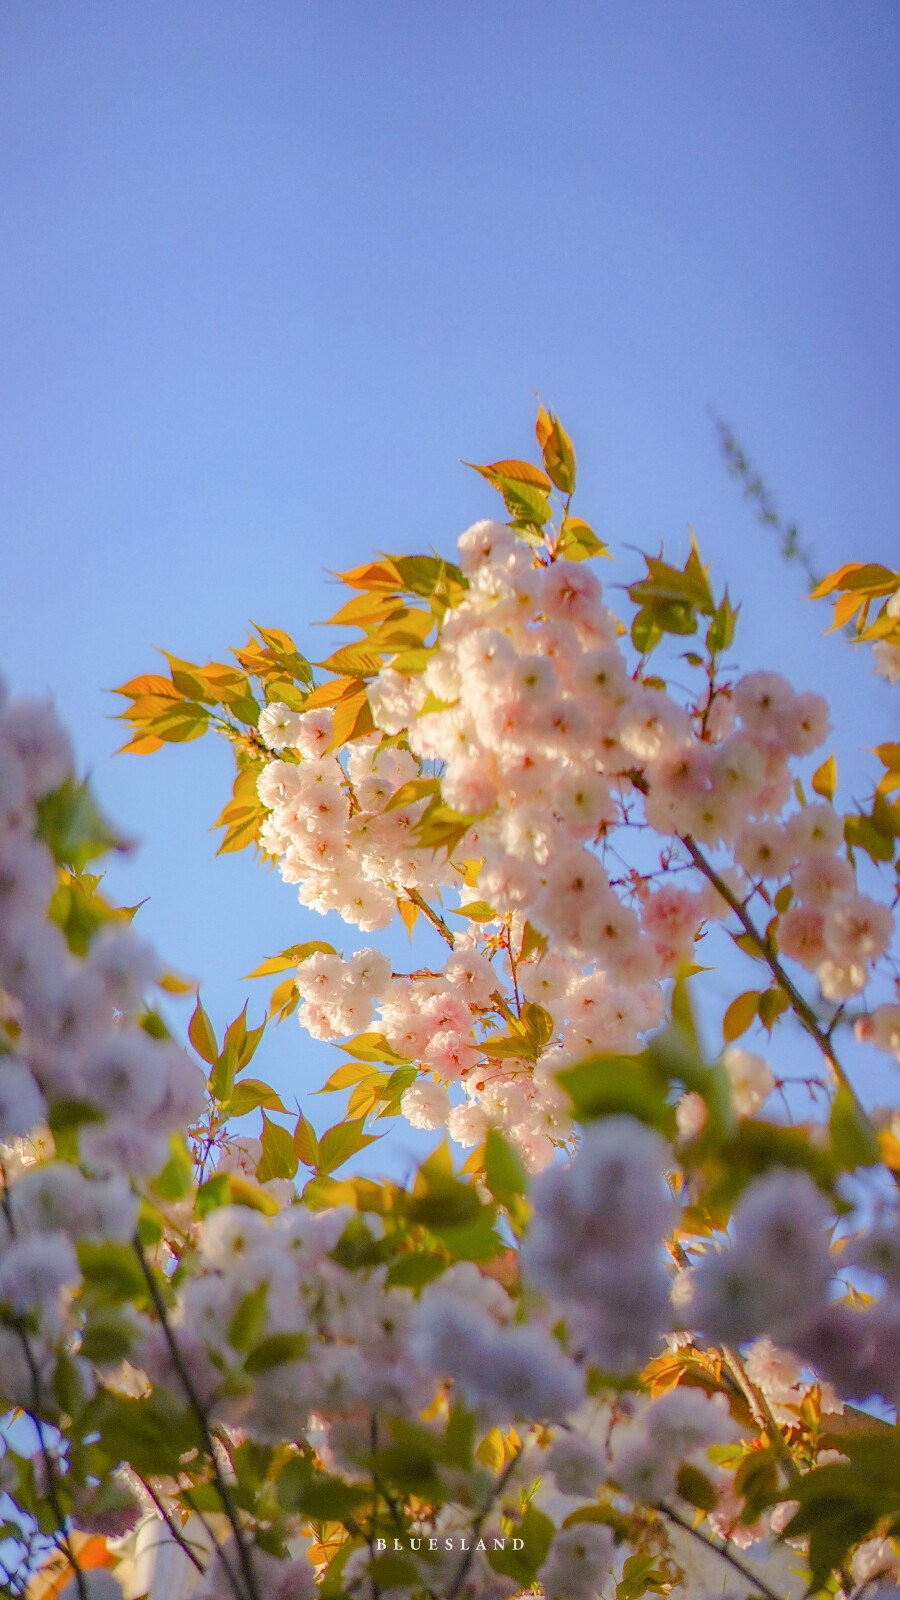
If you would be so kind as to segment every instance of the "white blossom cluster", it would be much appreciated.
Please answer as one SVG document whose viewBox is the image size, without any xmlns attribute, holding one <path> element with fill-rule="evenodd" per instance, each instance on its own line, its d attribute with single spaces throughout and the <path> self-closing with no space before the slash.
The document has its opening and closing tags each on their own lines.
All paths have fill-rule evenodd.
<svg viewBox="0 0 900 1600">
<path fill-rule="evenodd" d="M 836 1254 L 831 1246 L 832 1212 L 823 1194 L 805 1172 L 777 1169 L 747 1186 L 734 1211 L 728 1245 L 710 1251 L 684 1273 L 674 1292 L 686 1324 L 700 1330 L 711 1343 L 739 1346 L 755 1340 L 748 1359 L 764 1393 L 770 1393 L 777 1414 L 803 1398 L 798 1386 L 804 1362 L 826 1383 L 825 1407 L 836 1410 L 840 1399 L 865 1400 L 877 1395 L 891 1404 L 900 1403 L 900 1223 L 895 1216 L 885 1217 Z M 835 1273 L 856 1266 L 881 1281 L 881 1292 L 854 1305 L 833 1296 Z M 776 1346 L 783 1345 L 800 1357 L 799 1362 Z"/>
<path fill-rule="evenodd" d="M 478 1145 L 492 1125 L 509 1138 L 531 1172 L 543 1169 L 572 1131 L 555 1072 L 592 1054 L 638 1054 L 665 1011 L 661 984 L 693 960 L 695 941 L 708 921 L 728 914 L 722 899 L 685 858 L 674 876 L 673 840 L 687 837 L 712 853 L 741 899 L 758 888 L 787 895 L 777 934 L 782 955 L 815 974 L 825 998 L 838 1002 L 861 993 L 890 943 L 894 922 L 889 908 L 858 890 L 837 810 L 825 801 L 795 807 L 792 760 L 817 750 L 829 730 L 827 705 L 818 694 L 798 693 L 777 673 L 756 671 L 688 706 L 631 669 L 619 641 L 621 628 L 587 565 L 540 561 L 509 526 L 481 521 L 461 536 L 458 550 L 468 589 L 444 618 L 424 672 L 404 674 L 385 666 L 367 689 L 378 732 L 332 754 L 333 713 L 269 706 L 259 726 L 274 753 L 259 778 L 259 795 L 269 811 L 260 839 L 305 903 L 367 931 L 384 927 L 410 893 L 438 901 L 457 890 L 460 912 L 477 901 L 478 919 L 459 932 L 443 969 L 399 977 L 370 949 L 347 962 L 322 954 L 299 967 L 300 1021 L 316 1038 L 334 1041 L 375 1025 L 398 1056 L 421 1066 L 421 1077 L 403 1096 L 401 1109 L 415 1127 L 446 1130 L 464 1148 Z M 517 1012 L 529 1002 L 546 1013 L 547 1035 L 538 1054 L 490 1056 L 490 1037 L 504 1020 L 498 1001 Z M 471 825 L 450 854 L 420 845 L 415 831 L 430 801 L 414 784 L 437 776 L 443 803 Z M 764 1063 L 746 1053 L 727 1060 L 738 1115 L 755 1113 L 775 1084 Z M 636 822 L 658 837 L 661 866 L 648 873 L 622 868 L 619 841 Z M 881 1047 L 900 1054 L 900 1007 L 888 1004 L 862 1019 L 856 1031 Z"/>
<path fill-rule="evenodd" d="M 39 805 L 72 777 L 72 752 L 67 735 L 49 705 L 26 700 L 10 703 L 0 687 L 0 1145 L 3 1151 L 4 1188 L 0 1227 L 0 1384 L 8 1401 L 28 1407 L 71 1325 L 70 1307 L 81 1276 L 75 1249 L 79 1242 L 129 1241 L 138 1213 L 131 1180 L 155 1175 L 169 1158 L 169 1135 L 186 1130 L 205 1104 L 203 1075 L 181 1050 L 146 1033 L 136 1020 L 146 986 L 158 974 L 154 954 L 119 920 L 101 928 L 83 959 L 70 951 L 65 935 L 50 914 L 59 876 L 53 854 L 39 835 Z M 61 1108 L 75 1113 L 81 1166 L 52 1158 L 54 1144 L 45 1124 Z M 38 1379 L 27 1362 L 18 1327 L 27 1327 Z"/>
</svg>

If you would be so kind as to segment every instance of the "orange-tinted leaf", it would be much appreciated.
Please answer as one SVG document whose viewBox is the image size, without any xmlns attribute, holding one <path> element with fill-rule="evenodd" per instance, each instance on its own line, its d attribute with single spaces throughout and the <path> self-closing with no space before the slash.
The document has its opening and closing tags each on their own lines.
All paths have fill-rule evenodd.
<svg viewBox="0 0 900 1600">
<path fill-rule="evenodd" d="M 163 747 L 163 740 L 155 736 L 142 732 L 138 732 L 119 749 L 118 753 L 147 754 L 152 753 Z"/>
<path fill-rule="evenodd" d="M 257 968 L 245 977 L 250 979 L 273 975 L 292 969 L 308 957 L 316 953 L 336 954 L 334 947 L 325 941 L 313 940 L 292 946 L 277 955 L 267 959 Z"/>
<path fill-rule="evenodd" d="M 391 595 L 367 593 L 359 595 L 347 602 L 329 621 L 334 625 L 352 625 L 364 628 L 373 624 L 381 625 L 391 618 L 402 614 L 405 609 L 401 600 Z"/>
<path fill-rule="evenodd" d="M 260 823 L 260 818 L 254 815 L 245 820 L 234 822 L 228 829 L 216 853 L 218 854 L 234 852 L 245 848 L 257 840 Z"/>
<path fill-rule="evenodd" d="M 812 597 L 818 598 L 837 589 L 870 595 L 889 594 L 900 585 L 900 575 L 878 563 L 849 563 L 825 579 L 812 592 Z"/>
<path fill-rule="evenodd" d="M 844 587 L 847 578 L 861 569 L 864 564 L 852 562 L 844 564 L 838 569 L 821 580 L 811 592 L 810 598 L 820 598 Z"/>
<path fill-rule="evenodd" d="M 553 430 L 553 421 L 541 403 L 539 407 L 538 415 L 535 426 L 535 431 L 537 439 L 542 451 Z"/>
<path fill-rule="evenodd" d="M 305 709 L 309 710 L 336 705 L 347 694 L 354 695 L 359 694 L 359 683 L 357 678 L 344 676 L 340 678 L 331 680 L 313 689 L 305 702 Z"/>
<path fill-rule="evenodd" d="M 526 484 L 549 493 L 553 486 L 547 474 L 539 468 L 530 463 L 515 459 L 508 459 L 481 466 L 469 463 L 478 472 L 489 479 L 499 476 L 516 483 Z"/>
<path fill-rule="evenodd" d="M 402 581 L 396 568 L 389 558 L 378 562 L 368 563 L 336 574 L 347 586 L 367 591 L 396 590 L 402 588 Z"/>
<path fill-rule="evenodd" d="M 344 645 L 323 661 L 317 664 L 330 671 L 342 674 L 352 674 L 358 676 L 373 676 L 378 673 L 382 665 L 382 653 L 369 642 L 365 640 Z"/>
<path fill-rule="evenodd" d="M 336 706 L 334 716 L 334 733 L 331 749 L 336 750 L 346 743 L 359 739 L 374 731 L 375 725 L 368 699 L 363 688 L 361 693 L 343 700 Z"/>
<path fill-rule="evenodd" d="M 283 1020 L 295 1010 L 299 1002 L 299 993 L 293 978 L 289 978 L 277 985 L 272 994 L 270 1001 L 268 1015 L 269 1020 L 277 1016 L 279 1022 Z"/>
<path fill-rule="evenodd" d="M 837 785 L 837 769 L 835 757 L 832 753 L 817 769 L 811 780 L 811 786 L 816 793 L 829 801 L 833 799 Z"/>
<path fill-rule="evenodd" d="M 194 992 L 196 985 L 180 977 L 174 973 L 167 973 L 160 978 L 158 986 L 166 992 L 174 994 L 185 994 Z"/>
<path fill-rule="evenodd" d="M 169 678 L 156 674 L 146 674 L 131 680 L 112 692 L 135 699 L 145 696 L 153 696 L 171 699 L 183 699 L 182 694 Z"/>
<path fill-rule="evenodd" d="M 848 592 L 840 596 L 836 601 L 834 607 L 833 620 L 828 632 L 836 631 L 846 625 L 865 603 L 865 596 Z"/>
<path fill-rule="evenodd" d="M 758 991 L 747 991 L 736 998 L 728 1007 L 723 1018 L 723 1034 L 726 1042 L 729 1043 L 738 1038 L 748 1030 L 757 1015 L 761 996 Z"/>
</svg>

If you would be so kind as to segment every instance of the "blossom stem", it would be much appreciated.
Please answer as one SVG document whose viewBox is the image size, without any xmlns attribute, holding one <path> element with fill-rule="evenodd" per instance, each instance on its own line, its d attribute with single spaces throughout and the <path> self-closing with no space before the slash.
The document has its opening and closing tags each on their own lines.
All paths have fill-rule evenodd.
<svg viewBox="0 0 900 1600">
<path fill-rule="evenodd" d="M 801 1475 L 763 1391 L 749 1379 L 737 1351 L 726 1345 L 722 1345 L 722 1352 L 728 1365 L 746 1400 L 757 1424 L 765 1430 L 772 1448 L 784 1469 L 790 1483 L 796 1482 Z"/>
<path fill-rule="evenodd" d="M 750 1582 L 765 1600 L 785 1600 L 785 1598 L 769 1587 L 754 1571 L 749 1565 L 743 1561 L 726 1545 L 703 1533 L 675 1510 L 663 1502 L 656 1504 L 655 1509 L 706 1548 L 717 1554 L 745 1579 Z"/>
<path fill-rule="evenodd" d="M 88 1600 L 88 1592 L 83 1570 L 76 1555 L 67 1526 L 67 1519 L 59 1497 L 55 1461 L 46 1440 L 43 1422 L 40 1416 L 41 1398 L 40 1373 L 25 1325 L 18 1325 L 17 1330 L 30 1376 L 32 1402 L 31 1409 L 27 1413 L 36 1431 L 46 1479 L 47 1497 L 56 1520 L 58 1537 L 68 1561 L 73 1570 L 79 1600 Z M 10 1202 L 8 1177 L 4 1166 L 2 1170 L 3 1184 L 2 1206 L 10 1236 L 16 1238 L 16 1226 Z"/>
<path fill-rule="evenodd" d="M 488 1499 L 472 1525 L 470 1548 L 463 1556 L 451 1588 L 447 1593 L 446 1600 L 457 1600 L 471 1565 L 476 1545 L 487 1516 L 509 1480 L 520 1458 L 524 1446 L 522 1442 L 503 1469 Z"/>
<path fill-rule="evenodd" d="M 432 908 L 424 897 L 415 888 L 405 887 L 403 891 L 409 901 L 413 903 L 428 919 L 451 948 L 455 948 L 455 941 L 454 934 L 441 916 Z"/>
<path fill-rule="evenodd" d="M 234 1534 L 239 1563 L 246 1587 L 246 1593 L 242 1594 L 237 1578 L 226 1563 L 226 1568 L 237 1600 L 261 1600 L 257 1587 L 236 1503 L 220 1467 L 206 1411 L 193 1382 L 170 1324 L 165 1303 L 144 1251 L 139 1235 L 134 1234 L 133 1245 L 177 1373 L 189 1403 L 194 1411 L 200 1426 L 205 1451 L 210 1461 L 214 1482 Z"/>
<path fill-rule="evenodd" d="M 690 835 L 685 833 L 681 838 L 695 865 L 712 885 L 738 918 L 746 935 L 750 939 L 778 985 L 787 998 L 794 1013 L 801 1025 L 815 1042 L 828 1063 L 837 1082 L 851 1095 L 856 1109 L 861 1117 L 871 1126 L 869 1117 L 835 1052 L 829 1033 L 822 1028 L 812 1008 L 790 978 L 767 939 L 757 928 L 746 908 L 711 864 Z M 893 1182 L 900 1189 L 900 1173 L 891 1172 Z"/>
</svg>

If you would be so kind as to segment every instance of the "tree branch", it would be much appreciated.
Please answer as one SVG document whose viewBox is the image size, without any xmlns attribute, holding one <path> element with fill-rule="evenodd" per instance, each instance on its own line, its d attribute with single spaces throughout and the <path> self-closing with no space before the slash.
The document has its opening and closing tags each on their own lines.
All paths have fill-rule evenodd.
<svg viewBox="0 0 900 1600">
<path fill-rule="evenodd" d="M 169 1322 L 166 1306 L 147 1259 L 139 1236 L 134 1234 L 133 1244 L 178 1377 L 200 1425 L 205 1450 L 210 1460 L 213 1478 L 234 1535 L 239 1563 L 246 1587 L 246 1594 L 242 1593 L 237 1577 L 223 1558 L 223 1562 L 236 1600 L 261 1600 L 257 1587 L 236 1503 L 219 1465 L 205 1407 L 200 1399 Z"/>
<path fill-rule="evenodd" d="M 525 1443 L 520 1443 L 519 1447 L 504 1468 L 496 1482 L 488 1499 L 472 1525 L 470 1549 L 464 1554 L 452 1586 L 447 1595 L 445 1600 L 457 1600 L 472 1562 L 476 1544 L 487 1517 L 496 1501 L 504 1489 L 521 1457 Z"/>
<path fill-rule="evenodd" d="M 765 1600 L 786 1600 L 786 1598 L 770 1588 L 758 1575 L 725 1544 L 710 1536 L 705 1535 L 689 1521 L 681 1517 L 679 1513 L 661 1501 L 656 1505 L 655 1509 L 706 1548 L 718 1555 L 754 1587 Z"/>
<path fill-rule="evenodd" d="M 140 1474 L 136 1474 L 144 1488 L 156 1507 L 159 1514 L 172 1536 L 173 1540 L 184 1552 L 197 1570 L 202 1574 L 205 1570 L 202 1563 L 181 1530 L 177 1526 L 149 1481 Z M 203 1521 L 199 1513 L 195 1509 L 195 1514 Z"/>
<path fill-rule="evenodd" d="M 813 1010 L 787 973 L 765 936 L 759 932 L 746 908 L 705 856 L 690 834 L 680 836 L 694 864 L 712 885 L 738 918 L 746 935 L 750 939 L 778 985 L 786 996 L 798 1021 L 813 1040 L 828 1063 L 837 1082 L 852 1096 L 854 1104 L 861 1117 L 871 1126 L 869 1117 L 835 1052 L 829 1032 L 822 1028 Z M 896 1186 L 900 1189 L 900 1174 L 890 1172 Z"/>
</svg>

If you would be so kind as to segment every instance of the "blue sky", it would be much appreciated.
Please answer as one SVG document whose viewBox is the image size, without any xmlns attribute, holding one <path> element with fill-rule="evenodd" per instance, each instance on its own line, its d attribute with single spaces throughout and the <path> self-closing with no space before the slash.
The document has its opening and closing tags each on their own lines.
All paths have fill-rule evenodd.
<svg viewBox="0 0 900 1600">
<path fill-rule="evenodd" d="M 229 784 L 227 752 L 205 741 L 146 760 L 109 759 L 121 737 L 107 689 L 154 664 L 154 645 L 201 661 L 243 641 L 246 618 L 289 629 L 314 656 L 325 646 L 309 625 L 339 603 L 324 574 L 378 549 L 447 548 L 464 525 L 493 509 L 491 492 L 459 463 L 530 451 L 535 389 L 560 413 L 580 448 L 582 513 L 613 543 L 684 551 L 690 522 L 716 575 L 744 604 L 739 642 L 746 665 L 778 664 L 803 686 L 831 684 L 843 730 L 836 744 L 849 794 L 865 790 L 856 750 L 898 730 L 898 701 L 840 641 L 820 638 L 826 621 L 753 521 L 719 462 L 707 407 L 728 417 L 826 567 L 852 557 L 898 561 L 896 505 L 899 384 L 900 11 L 888 0 L 784 6 L 767 0 L 557 0 L 482 0 L 482 4 L 197 0 L 125 6 L 105 0 L 0 5 L 0 148 L 3 554 L 0 582 L 0 661 L 16 689 L 54 692 L 110 812 L 145 842 L 138 859 L 113 874 L 124 899 L 150 898 L 140 921 L 177 967 L 200 977 L 219 1023 L 243 1003 L 241 977 L 261 956 L 322 929 L 250 856 L 217 860 L 208 830 Z M 296 1089 L 322 1074 L 290 1023 L 265 1058 L 278 1082 Z M 616 581 L 636 571 L 638 557 L 620 549 Z"/>
</svg>

